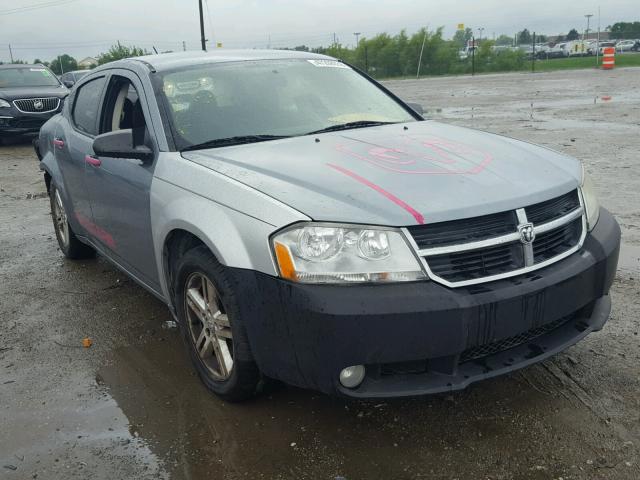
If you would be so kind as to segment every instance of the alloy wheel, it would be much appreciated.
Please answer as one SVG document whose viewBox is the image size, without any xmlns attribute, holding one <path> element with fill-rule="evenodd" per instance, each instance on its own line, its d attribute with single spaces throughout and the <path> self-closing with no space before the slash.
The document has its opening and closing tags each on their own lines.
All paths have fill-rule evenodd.
<svg viewBox="0 0 640 480">
<path fill-rule="evenodd" d="M 67 216 L 58 190 L 56 189 L 54 194 L 53 211 L 54 223 L 61 242 L 64 246 L 68 245 L 69 239 L 69 228 Z"/>
<path fill-rule="evenodd" d="M 217 290 L 209 278 L 202 273 L 196 272 L 187 277 L 185 292 L 185 302 L 186 316 L 190 338 L 203 364 L 209 371 L 215 380 L 222 381 L 226 380 L 231 376 L 234 363 L 233 356 L 233 336 L 229 320 Z"/>
</svg>

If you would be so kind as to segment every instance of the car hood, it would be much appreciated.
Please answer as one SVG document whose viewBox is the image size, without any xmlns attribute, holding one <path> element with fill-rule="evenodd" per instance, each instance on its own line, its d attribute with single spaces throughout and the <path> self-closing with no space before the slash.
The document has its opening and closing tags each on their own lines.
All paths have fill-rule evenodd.
<svg viewBox="0 0 640 480">
<path fill-rule="evenodd" d="M 239 181 L 277 199 L 316 220 L 396 226 L 404 226 L 465 218 L 519 208 L 567 193 L 579 185 L 582 173 L 580 161 L 547 149 L 505 137 L 431 121 L 381 126 L 183 153 L 185 158 Z"/>
<path fill-rule="evenodd" d="M 69 90 L 65 87 L 52 87 L 46 86 L 44 87 L 22 87 L 0 88 L 0 98 L 7 100 L 11 100 L 27 98 L 33 98 L 56 97 L 61 98 L 65 97 L 69 94 Z"/>
</svg>

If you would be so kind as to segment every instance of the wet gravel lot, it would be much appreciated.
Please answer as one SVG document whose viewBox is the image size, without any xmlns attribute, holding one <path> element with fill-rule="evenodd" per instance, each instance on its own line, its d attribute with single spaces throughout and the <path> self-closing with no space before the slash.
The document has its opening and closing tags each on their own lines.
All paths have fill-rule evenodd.
<svg viewBox="0 0 640 480">
<path fill-rule="evenodd" d="M 605 329 L 550 360 L 502 378 L 482 382 L 460 393 L 409 400 L 350 402 L 284 386 L 275 387 L 263 397 L 241 405 L 226 404 L 209 394 L 194 375 L 176 330 L 162 328 L 170 316 L 162 304 L 101 259 L 78 262 L 64 261 L 53 235 L 48 201 L 36 158 L 28 142 L 0 148 L 0 479 L 269 478 L 302 479 L 640 479 L 640 69 L 620 69 L 612 72 L 586 71 L 393 81 L 386 84 L 401 97 L 424 104 L 430 118 L 491 131 L 542 144 L 581 158 L 596 181 L 602 204 L 616 215 L 622 227 L 624 242 L 620 267 L 613 289 L 614 311 Z M 91 349 L 81 348 L 85 336 L 94 340 Z"/>
</svg>

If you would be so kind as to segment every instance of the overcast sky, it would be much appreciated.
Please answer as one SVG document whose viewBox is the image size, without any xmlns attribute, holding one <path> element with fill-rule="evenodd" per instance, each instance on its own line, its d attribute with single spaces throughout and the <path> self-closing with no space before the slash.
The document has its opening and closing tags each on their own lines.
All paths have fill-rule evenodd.
<svg viewBox="0 0 640 480">
<path fill-rule="evenodd" d="M 413 33 L 422 26 L 433 28 L 444 26 L 446 37 L 452 36 L 459 22 L 473 28 L 484 27 L 484 36 L 511 34 L 523 28 L 546 34 L 566 33 L 570 28 L 586 29 L 585 14 L 593 13 L 591 28 L 597 27 L 598 2 L 589 1 L 551 0 L 524 1 L 516 0 L 295 0 L 205 0 L 205 23 L 207 35 L 211 42 L 221 42 L 224 48 L 257 48 L 294 46 L 304 44 L 311 46 L 330 45 L 334 31 L 342 44 L 355 44 L 354 31 L 369 37 L 380 32 L 397 33 L 402 27 Z M 115 41 L 142 46 L 149 50 L 154 46 L 159 50 L 180 50 L 184 40 L 188 49 L 199 48 L 198 13 L 197 0 L 0 0 L 0 60 L 9 61 L 8 43 L 12 45 L 14 57 L 31 61 L 36 58 L 49 60 L 59 53 L 67 53 L 79 59 L 105 51 Z M 611 0 L 602 4 L 602 27 L 621 21 L 640 20 L 640 0 Z"/>
</svg>

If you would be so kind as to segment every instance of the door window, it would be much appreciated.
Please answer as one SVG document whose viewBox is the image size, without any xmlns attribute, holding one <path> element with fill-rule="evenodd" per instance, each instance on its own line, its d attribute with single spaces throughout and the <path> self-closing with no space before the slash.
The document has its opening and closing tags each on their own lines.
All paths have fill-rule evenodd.
<svg viewBox="0 0 640 480">
<path fill-rule="evenodd" d="M 134 145 L 148 144 L 148 132 L 140 98 L 137 90 L 131 81 L 127 78 L 115 75 L 111 77 L 105 100 L 101 124 L 100 133 L 105 133 L 119 130 L 128 129 L 132 130 Z"/>
<path fill-rule="evenodd" d="M 106 79 L 101 77 L 84 84 L 76 93 L 73 111 L 73 122 L 78 130 L 92 136 L 97 134 L 97 121 L 101 95 Z"/>
</svg>

